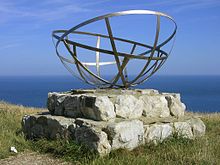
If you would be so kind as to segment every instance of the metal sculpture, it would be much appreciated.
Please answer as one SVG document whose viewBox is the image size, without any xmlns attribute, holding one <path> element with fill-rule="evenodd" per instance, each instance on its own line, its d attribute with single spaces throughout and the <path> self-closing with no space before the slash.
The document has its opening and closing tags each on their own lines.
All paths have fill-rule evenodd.
<svg viewBox="0 0 220 165">
<path fill-rule="evenodd" d="M 154 11 L 144 10 L 130 10 L 128 11 L 123 11 L 99 16 L 81 23 L 75 26 L 69 30 L 56 30 L 52 32 L 52 37 L 57 40 L 55 44 L 56 52 L 61 61 L 68 70 L 75 76 L 89 84 L 95 85 L 95 86 L 103 88 L 107 87 L 114 88 L 128 88 L 136 85 L 141 83 L 145 81 L 157 71 L 164 63 L 168 57 L 172 49 L 173 45 L 168 53 L 161 48 L 173 39 L 176 33 L 177 26 L 173 18 L 163 13 Z M 118 16 L 129 15 L 135 15 L 151 15 L 156 16 L 156 32 L 154 40 L 153 45 L 148 45 L 134 41 L 126 39 L 115 37 L 111 27 L 109 18 Z M 162 43 L 158 43 L 159 38 L 160 26 L 160 18 L 163 17 L 169 19 L 174 25 L 174 29 L 172 33 Z M 107 29 L 108 35 L 101 34 L 82 31 L 78 31 L 76 30 L 86 25 L 99 20 L 105 21 L 106 29 Z M 132 79 L 128 79 L 128 75 L 126 67 L 128 63 L 134 59 L 145 60 L 145 64 L 139 73 Z M 70 40 L 68 36 L 72 34 L 75 34 L 92 36 L 97 37 L 96 47 L 94 47 Z M 95 62 L 81 62 L 78 57 L 80 53 L 77 52 L 77 48 L 81 48 L 93 51 L 96 55 Z M 118 70 L 115 76 L 114 74 L 112 81 L 107 80 L 100 74 L 101 68 L 109 65 L 116 65 Z M 132 48 L 129 53 L 119 52 L 116 48 L 115 41 L 125 42 L 131 45 Z M 100 48 L 101 38 L 109 39 L 111 44 L 112 49 L 108 50 Z M 59 51 L 59 46 L 62 42 L 67 51 L 71 55 L 71 59 L 64 57 Z M 110 55 L 114 57 L 114 61 L 101 62 L 101 54 L 106 54 Z M 143 47 L 148 50 L 138 54 L 133 54 L 137 46 Z M 74 65 L 79 74 L 73 70 L 68 64 Z M 90 70 L 91 67 L 95 67 L 96 71 L 94 72 Z"/>
</svg>

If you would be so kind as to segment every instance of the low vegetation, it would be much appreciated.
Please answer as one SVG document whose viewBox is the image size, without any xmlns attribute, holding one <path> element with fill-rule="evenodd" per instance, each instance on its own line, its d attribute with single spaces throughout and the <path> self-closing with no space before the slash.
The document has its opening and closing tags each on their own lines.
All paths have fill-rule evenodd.
<svg viewBox="0 0 220 165">
<path fill-rule="evenodd" d="M 178 137 L 171 138 L 156 146 L 154 145 L 145 145 L 138 148 L 133 151 L 119 150 L 113 152 L 107 156 L 103 157 L 100 157 L 90 152 L 83 146 L 77 145 L 73 142 L 59 140 L 55 141 L 48 141 L 43 139 L 38 141 L 27 141 L 25 140 L 21 131 L 21 119 L 23 115 L 28 114 L 35 113 L 38 111 L 42 111 L 43 109 L 30 108 L 21 106 L 12 105 L 4 102 L 0 102 L 0 160 L 14 154 L 9 151 L 11 146 L 15 146 L 19 152 L 27 150 L 36 151 L 43 153 L 48 153 L 56 157 L 61 158 L 74 163 L 75 164 L 115 164 L 152 164 L 220 164 L 220 113 L 210 114 L 194 114 L 200 116 L 205 123 L 207 128 L 206 134 L 204 137 L 194 140 L 189 140 L 182 138 L 176 138 Z"/>
<path fill-rule="evenodd" d="M 11 154 L 9 150 L 11 146 L 15 146 L 16 147 L 18 151 L 23 151 L 26 149 L 30 149 L 30 145 L 31 143 L 25 140 L 21 132 L 21 121 L 22 117 L 26 114 L 31 114 L 41 110 L 42 109 L 28 108 L 22 106 L 18 106 L 10 104 L 4 102 L 0 102 L 0 159 L 10 156 Z"/>
</svg>

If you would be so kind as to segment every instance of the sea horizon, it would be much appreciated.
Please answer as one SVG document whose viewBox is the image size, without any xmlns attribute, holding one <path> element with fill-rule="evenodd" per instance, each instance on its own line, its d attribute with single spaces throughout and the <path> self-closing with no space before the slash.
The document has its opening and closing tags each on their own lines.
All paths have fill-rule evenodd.
<svg viewBox="0 0 220 165">
<path fill-rule="evenodd" d="M 220 112 L 220 75 L 155 75 L 148 80 L 144 83 L 133 88 L 146 88 L 159 90 L 161 92 L 169 92 L 180 93 L 182 100 L 186 105 L 188 111 L 208 113 L 213 112 Z M 45 108 L 46 106 L 47 96 L 48 92 L 58 92 L 67 91 L 73 89 L 82 89 L 95 88 L 95 87 L 87 84 L 69 75 L 21 75 L 23 76 L 2 75 L 0 78 L 0 100 L 10 103 L 15 104 L 32 107 L 36 107 Z"/>
</svg>

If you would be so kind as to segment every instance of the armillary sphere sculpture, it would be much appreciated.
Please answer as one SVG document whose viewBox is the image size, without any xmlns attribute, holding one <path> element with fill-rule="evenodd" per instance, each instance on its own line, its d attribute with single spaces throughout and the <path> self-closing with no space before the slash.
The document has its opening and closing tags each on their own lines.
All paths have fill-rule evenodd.
<svg viewBox="0 0 220 165">
<path fill-rule="evenodd" d="M 117 12 L 96 17 L 81 23 L 75 26 L 69 30 L 57 30 L 53 31 L 52 36 L 56 41 L 55 46 L 57 54 L 61 61 L 68 70 L 75 76 L 89 84 L 102 88 L 110 87 L 111 88 L 128 88 L 136 85 L 141 83 L 145 81 L 157 71 L 164 63 L 168 57 L 172 49 L 173 43 L 169 52 L 162 50 L 165 45 L 173 39 L 176 33 L 177 26 L 173 18 L 163 13 L 154 11 L 144 10 L 131 10 L 125 11 Z M 113 17 L 123 16 L 126 15 L 147 15 L 152 16 L 156 18 L 156 23 L 155 25 L 156 29 L 155 33 L 155 37 L 152 45 L 149 45 L 135 41 L 117 37 L 113 35 L 113 31 L 118 29 L 112 29 L 110 23 L 110 19 Z M 163 41 L 159 43 L 159 36 L 160 30 L 161 18 L 164 18 L 171 22 L 174 26 L 173 30 L 169 36 Z M 108 35 L 84 31 L 77 31 L 81 28 L 96 21 L 103 21 L 105 27 Z M 72 37 L 77 34 L 81 36 L 92 37 L 97 37 L 96 43 L 92 46 L 88 44 L 84 44 L 76 41 L 76 38 Z M 128 71 L 128 64 L 133 61 L 136 61 L 137 63 L 130 66 L 135 68 L 138 64 L 138 60 L 141 60 L 144 65 L 137 74 L 133 76 L 129 76 Z M 116 72 L 110 80 L 107 80 L 106 76 L 101 72 L 101 68 L 106 68 L 104 67 L 108 67 L 107 72 L 109 73 L 113 72 L 110 67 L 116 67 Z M 128 52 L 124 52 L 118 51 L 116 44 L 118 42 L 129 44 L 131 48 Z M 101 40 L 106 40 L 110 41 L 110 49 L 101 48 Z M 141 47 L 145 50 L 140 53 L 135 53 L 136 47 Z M 111 56 L 112 61 L 106 61 L 107 58 L 106 55 Z M 86 53 L 81 54 L 83 49 L 90 53 L 84 54 Z M 63 48 L 62 47 L 62 45 L 66 52 L 59 50 Z M 83 62 L 83 60 L 87 60 L 89 62 Z M 69 58 L 65 57 L 68 53 Z M 84 57 L 80 60 L 81 55 Z M 135 25 L 134 21 L 131 25 Z M 102 54 L 105 55 L 102 59 Z"/>
</svg>

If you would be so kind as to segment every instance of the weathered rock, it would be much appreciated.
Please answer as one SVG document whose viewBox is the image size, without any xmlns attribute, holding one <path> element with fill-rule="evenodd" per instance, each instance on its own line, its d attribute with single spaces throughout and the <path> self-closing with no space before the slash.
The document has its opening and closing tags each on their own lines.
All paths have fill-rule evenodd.
<svg viewBox="0 0 220 165">
<path fill-rule="evenodd" d="M 92 127 L 87 127 L 83 126 L 83 127 L 76 128 L 75 134 L 76 140 L 77 143 L 86 145 L 89 149 L 98 153 L 101 155 L 105 155 L 109 153 L 110 153 L 111 149 L 111 145 L 109 143 L 107 136 L 107 134 L 99 129 Z"/>
<path fill-rule="evenodd" d="M 48 109 L 52 115 L 53 114 L 63 116 L 64 114 L 63 115 L 64 109 L 63 102 L 66 96 L 67 95 L 63 94 L 54 92 L 52 93 L 48 93 L 48 98 L 47 105 Z"/>
<path fill-rule="evenodd" d="M 90 96 L 85 96 L 81 99 L 83 99 L 83 103 L 81 109 L 81 111 L 84 117 L 91 119 L 93 119 L 99 121 L 107 121 L 115 118 L 116 116 L 114 109 L 114 105 L 113 104 L 107 96 L 96 96 L 98 97 Z"/>
<path fill-rule="evenodd" d="M 51 114 L 62 116 L 73 117 L 73 118 L 82 117 L 88 118 L 96 120 L 101 120 L 105 121 L 109 120 L 114 119 L 116 115 L 114 111 L 114 106 L 113 104 L 107 96 L 102 96 L 88 95 L 83 94 L 79 95 L 79 94 L 72 95 L 69 93 L 63 94 L 65 93 L 49 93 L 48 96 L 48 100 L 47 105 L 49 110 Z"/>
<path fill-rule="evenodd" d="M 180 95 L 178 94 L 174 94 L 162 93 L 167 97 L 165 97 L 167 100 L 169 109 L 172 116 L 180 117 L 184 116 L 184 113 L 186 108 L 185 104 L 182 103 L 180 97 Z"/>
<path fill-rule="evenodd" d="M 191 118 L 191 119 L 187 121 L 190 125 L 191 126 L 194 137 L 200 137 L 204 135 L 205 133 L 206 127 L 204 123 L 203 123 L 201 119 L 197 118 Z"/>
<path fill-rule="evenodd" d="M 117 116 L 123 118 L 131 119 L 140 118 L 142 109 L 143 109 L 143 115 L 147 117 L 166 117 L 171 115 L 173 116 L 180 117 L 184 115 L 185 105 L 181 102 L 179 94 L 168 93 L 164 93 L 160 94 L 157 90 L 149 89 L 121 90 L 111 89 L 99 89 L 95 90 L 75 90 L 70 92 L 62 93 L 48 93 L 48 108 L 51 114 L 64 116 L 76 118 L 79 117 L 91 118 L 90 119 L 107 121 L 113 119 Z"/>
<path fill-rule="evenodd" d="M 193 139 L 194 138 L 190 124 L 187 122 L 175 122 L 174 124 L 174 128 L 175 134 L 176 132 L 178 136 L 190 139 Z"/>
<path fill-rule="evenodd" d="M 140 99 L 144 102 L 143 116 L 150 117 L 166 117 L 170 116 L 170 112 L 168 106 L 167 99 L 166 101 L 165 96 L 161 95 L 150 96 L 148 95 L 144 95 L 139 98 Z"/>
<path fill-rule="evenodd" d="M 81 111 L 80 110 L 80 106 L 79 95 L 71 95 L 67 93 L 59 93 L 53 92 L 55 93 L 49 93 L 48 96 L 47 107 L 51 114 L 61 116 L 73 117 L 74 118 L 78 117 L 82 117 Z"/>
<path fill-rule="evenodd" d="M 159 142 L 161 142 L 165 139 L 172 135 L 173 133 L 173 126 L 172 128 L 171 124 L 152 124 L 154 125 L 149 126 L 151 125 L 146 125 L 145 128 L 145 142 L 150 143 L 148 142 L 152 142 L 156 144 Z"/>
<path fill-rule="evenodd" d="M 63 111 L 64 116 L 76 118 L 77 117 L 82 117 L 82 114 L 80 110 L 80 103 L 79 99 L 80 99 L 79 95 L 69 95 L 64 99 L 63 103 L 64 113 Z"/>
<path fill-rule="evenodd" d="M 30 131 L 32 127 L 36 124 L 36 117 L 34 116 L 25 115 L 25 117 L 24 115 L 21 122 L 22 128 L 24 133 L 26 134 L 27 138 L 31 138 L 31 134 Z"/>
<path fill-rule="evenodd" d="M 60 116 L 52 116 L 48 114 L 46 115 L 35 115 L 29 116 L 27 115 L 23 117 L 22 122 L 23 131 L 25 135 L 28 139 L 43 138 L 51 139 L 64 138 L 66 139 L 75 138 L 72 136 L 74 132 L 71 131 L 75 130 L 71 128 L 75 128 L 75 119 L 67 118 Z"/>
<path fill-rule="evenodd" d="M 132 120 L 128 121 L 125 121 L 117 123 L 112 123 L 108 125 L 105 131 L 108 135 L 109 139 L 111 142 L 112 149 L 116 149 L 123 148 L 130 150 L 131 150 L 140 145 L 144 143 L 144 133 L 143 122 L 142 122 L 138 120 Z"/>
<path fill-rule="evenodd" d="M 57 98 L 56 94 L 52 93 L 48 93 L 47 105 L 48 111 L 49 109 L 50 114 L 54 114 L 55 108 L 55 106 L 57 103 L 56 104 L 57 100 L 56 98 Z"/>
<path fill-rule="evenodd" d="M 114 121 L 93 121 L 95 120 L 81 118 L 73 119 L 60 116 L 52 116 L 49 114 L 45 114 L 39 115 L 24 116 L 22 122 L 23 131 L 27 138 L 30 139 L 46 138 L 49 139 L 58 139 L 58 138 L 75 140 L 77 143 L 86 145 L 90 149 L 96 152 L 101 155 L 107 154 L 112 150 L 122 148 L 131 150 L 142 144 L 152 142 L 156 144 L 161 142 L 175 133 L 179 136 L 192 139 L 204 135 L 205 131 L 205 125 L 199 118 L 189 117 L 179 119 L 175 118 L 172 120 L 165 120 L 166 123 L 161 123 L 163 120 L 160 121 L 160 123 L 151 122 L 148 123 L 144 120 L 145 126 L 141 120 L 131 119 L 127 120 L 119 118 Z"/>
<path fill-rule="evenodd" d="M 138 99 L 131 95 L 118 95 L 115 102 L 115 108 L 116 116 L 119 117 L 127 119 L 133 119 L 141 117 L 143 112 L 143 101 Z"/>
</svg>

